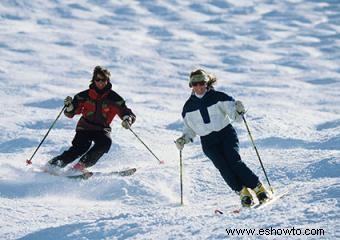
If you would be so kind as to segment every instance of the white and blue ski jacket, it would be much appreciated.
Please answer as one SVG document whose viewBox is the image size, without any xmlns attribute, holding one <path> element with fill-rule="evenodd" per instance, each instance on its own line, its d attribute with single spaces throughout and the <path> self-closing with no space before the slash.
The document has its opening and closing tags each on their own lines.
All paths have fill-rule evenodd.
<svg viewBox="0 0 340 240">
<path fill-rule="evenodd" d="M 205 94 L 202 98 L 198 98 L 195 94 L 192 94 L 185 104 L 183 108 L 182 115 L 184 122 L 184 126 L 183 135 L 186 141 L 191 141 L 197 134 L 201 137 L 208 135 L 213 132 L 217 132 L 223 129 L 233 121 L 237 121 L 238 122 L 242 120 L 241 116 L 236 112 L 235 105 L 235 99 L 222 92 L 216 91 L 211 87 Z"/>
</svg>

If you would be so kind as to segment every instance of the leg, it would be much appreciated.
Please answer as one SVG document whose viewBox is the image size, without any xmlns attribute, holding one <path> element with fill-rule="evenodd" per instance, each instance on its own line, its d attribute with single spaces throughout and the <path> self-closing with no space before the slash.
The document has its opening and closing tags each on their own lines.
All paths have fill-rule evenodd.
<svg viewBox="0 0 340 240">
<path fill-rule="evenodd" d="M 221 175 L 225 181 L 230 187 L 233 190 L 237 192 L 241 191 L 242 187 L 243 187 L 236 175 L 232 172 L 225 159 L 223 155 L 223 151 L 219 145 L 213 145 L 207 146 L 203 143 L 202 146 L 203 151 L 207 157 L 211 159 L 215 167 L 219 170 Z"/>
<path fill-rule="evenodd" d="M 69 149 L 65 151 L 60 155 L 52 159 L 53 160 L 57 161 L 58 160 L 62 161 L 63 165 L 62 167 L 64 167 L 68 164 L 72 162 L 86 152 L 90 147 L 92 142 L 88 135 L 88 132 L 82 131 L 78 131 L 80 132 L 77 132 L 73 140 L 72 141 L 72 145 Z"/>
<path fill-rule="evenodd" d="M 102 132 L 93 132 L 92 135 L 92 139 L 94 142 L 94 146 L 84 155 L 83 155 L 79 161 L 85 165 L 85 167 L 90 167 L 96 164 L 98 160 L 102 157 L 103 154 L 108 152 L 111 146 L 112 142 L 110 135 L 110 133 Z"/>
<path fill-rule="evenodd" d="M 247 166 L 241 159 L 241 157 L 239 153 L 239 142 L 236 131 L 231 126 L 226 133 L 226 137 L 224 138 L 223 145 L 224 156 L 227 160 L 229 165 L 237 176 L 238 178 L 241 182 L 241 184 L 249 188 L 254 188 L 258 185 L 259 181 L 259 179 Z"/>
</svg>

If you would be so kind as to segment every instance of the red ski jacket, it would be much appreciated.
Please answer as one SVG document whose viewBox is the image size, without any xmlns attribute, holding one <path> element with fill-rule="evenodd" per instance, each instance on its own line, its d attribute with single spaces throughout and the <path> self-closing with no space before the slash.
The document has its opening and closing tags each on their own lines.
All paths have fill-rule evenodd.
<svg viewBox="0 0 340 240">
<path fill-rule="evenodd" d="M 72 102 L 74 109 L 70 112 L 64 111 L 64 114 L 71 119 L 74 115 L 81 114 L 82 116 L 78 122 L 76 129 L 78 131 L 84 130 L 111 131 L 110 125 L 115 116 L 118 115 L 122 120 L 125 116 L 129 116 L 134 123 L 136 117 L 134 113 L 126 105 L 124 99 L 111 89 L 112 87 L 111 83 L 107 83 L 109 84 L 102 90 L 96 89 L 94 84 L 91 84 L 89 89 L 81 92 L 75 95 Z"/>
</svg>

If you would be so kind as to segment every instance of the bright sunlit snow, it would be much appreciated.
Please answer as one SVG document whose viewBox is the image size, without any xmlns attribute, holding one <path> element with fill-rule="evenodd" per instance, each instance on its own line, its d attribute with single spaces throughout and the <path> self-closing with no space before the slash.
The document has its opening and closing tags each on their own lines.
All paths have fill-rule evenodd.
<svg viewBox="0 0 340 240">
<path fill-rule="evenodd" d="M 324 229 L 324 236 L 268 236 L 234 236 L 235 239 L 334 239 L 340 236 L 339 211 L 340 181 L 340 5 L 338 0 L 215 0 L 193 1 L 166 0 L 162 1 L 40 0 L 0 0 L 0 95 L 1 105 L 0 128 L 0 239 L 229 239 L 226 229 Z M 224 182 L 210 160 L 203 155 L 198 138 L 183 150 L 184 207 L 180 205 L 179 156 L 174 140 L 181 135 L 182 126 L 181 117 L 182 106 L 189 96 L 188 74 L 198 66 L 218 77 L 217 90 L 224 91 L 236 99 L 243 101 L 248 111 L 246 117 L 271 183 L 277 192 L 290 190 L 287 197 L 261 210 L 246 210 L 236 215 L 230 212 L 240 205 L 239 198 Z M 102 65 L 111 70 L 113 89 L 121 95 L 138 117 L 133 130 L 165 164 L 161 165 L 131 132 L 122 128 L 118 116 L 112 123 L 112 149 L 91 169 L 105 172 L 137 167 L 137 172 L 131 177 L 100 177 L 81 182 L 37 172 L 37 168 L 70 146 L 78 116 L 71 120 L 62 115 L 33 159 L 33 166 L 26 166 L 25 162 L 33 153 L 62 108 L 64 98 L 88 88 L 95 65 Z M 267 184 L 244 124 L 234 124 L 239 134 L 242 159 Z M 226 211 L 224 215 L 215 215 L 216 208 Z"/>
</svg>

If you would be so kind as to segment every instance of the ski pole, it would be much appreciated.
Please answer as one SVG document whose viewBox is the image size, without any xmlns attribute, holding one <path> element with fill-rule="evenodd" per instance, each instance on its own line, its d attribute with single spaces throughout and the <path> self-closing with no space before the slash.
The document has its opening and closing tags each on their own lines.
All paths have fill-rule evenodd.
<svg viewBox="0 0 340 240">
<path fill-rule="evenodd" d="M 151 150 L 140 138 L 131 128 L 129 124 L 129 128 L 128 128 L 135 136 L 147 149 L 159 162 L 161 164 L 165 163 L 163 162 L 165 161 L 161 161 Z"/>
<path fill-rule="evenodd" d="M 38 150 L 46 138 L 53 127 L 63 112 L 66 106 L 64 106 L 61 110 L 57 117 L 52 124 L 45 135 L 36 149 L 30 158 L 26 160 L 27 165 L 28 165 L 32 164 L 32 160 Z"/>
<path fill-rule="evenodd" d="M 273 189 L 270 183 L 266 172 L 264 167 L 260 156 L 254 141 L 250 131 L 249 127 L 245 118 L 243 114 L 242 117 L 242 118 L 245 124 L 246 128 L 248 132 L 248 134 L 252 143 L 253 147 L 254 148 L 257 155 L 258 159 L 260 163 L 265 176 L 272 193 L 274 193 Z"/>
<path fill-rule="evenodd" d="M 183 171 L 182 156 L 182 150 L 180 150 L 180 187 L 181 201 L 181 205 L 185 204 L 183 202 Z"/>
</svg>

